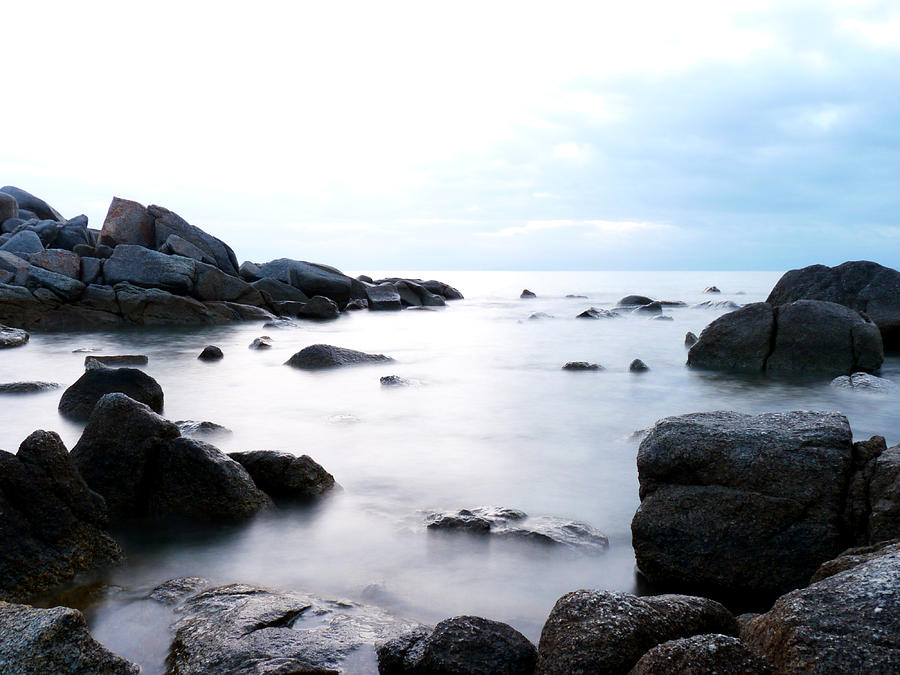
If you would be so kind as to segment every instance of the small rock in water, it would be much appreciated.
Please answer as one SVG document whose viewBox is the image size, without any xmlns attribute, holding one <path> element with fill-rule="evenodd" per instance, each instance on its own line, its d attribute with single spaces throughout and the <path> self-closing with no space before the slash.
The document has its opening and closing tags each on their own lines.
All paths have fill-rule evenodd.
<svg viewBox="0 0 900 675">
<path fill-rule="evenodd" d="M 542 312 L 536 312 L 529 315 L 528 320 L 535 320 L 546 319 L 553 318 L 549 314 Z"/>
<path fill-rule="evenodd" d="M 652 303 L 655 301 L 647 296 L 633 295 L 629 295 L 620 299 L 617 304 L 618 307 L 635 307 L 644 306 Z"/>
<path fill-rule="evenodd" d="M 717 301 L 713 301 L 704 301 L 693 306 L 696 308 L 733 311 L 742 307 L 741 305 L 729 300 Z"/>
<path fill-rule="evenodd" d="M 894 383 L 888 380 L 863 372 L 858 372 L 848 376 L 841 376 L 837 377 L 830 382 L 830 386 L 838 388 L 869 391 L 886 391 L 895 389 Z"/>
<path fill-rule="evenodd" d="M 222 351 L 219 347 L 212 345 L 207 345 L 198 357 L 199 360 L 206 361 L 216 361 L 222 359 L 224 355 Z"/>
<path fill-rule="evenodd" d="M 198 577 L 181 577 L 166 581 L 153 589 L 147 597 L 168 606 L 176 605 L 185 598 L 210 585 L 208 580 Z"/>
<path fill-rule="evenodd" d="M 650 320 L 663 321 L 674 321 L 673 317 L 665 315 L 658 315 L 650 318 L 652 319 Z"/>
<path fill-rule="evenodd" d="M 654 301 L 645 305 L 638 306 L 637 308 L 633 310 L 633 313 L 638 314 L 662 314 L 662 303 L 658 301 Z"/>
<path fill-rule="evenodd" d="M 393 361 L 393 359 L 381 354 L 369 354 L 359 351 L 322 344 L 316 344 L 305 348 L 293 355 L 285 364 L 297 368 L 307 370 L 318 370 L 358 364 Z"/>
<path fill-rule="evenodd" d="M 23 394 L 41 392 L 60 388 L 60 384 L 56 383 L 35 381 L 36 382 L 17 382 L 0 384 L 0 394 Z"/>
<path fill-rule="evenodd" d="M 89 348 L 82 348 L 75 349 L 71 352 L 73 353 L 88 353 L 98 351 L 98 349 L 96 348 L 91 347 Z"/>
<path fill-rule="evenodd" d="M 86 356 L 84 363 L 86 369 L 94 368 L 98 365 L 108 367 L 134 366 L 145 365 L 150 361 L 147 355 L 114 355 L 112 356 Z"/>
<path fill-rule="evenodd" d="M 411 380 L 394 375 L 387 376 L 383 376 L 379 379 L 382 386 L 408 386 L 412 384 Z"/>
<path fill-rule="evenodd" d="M 589 297 L 585 295 L 571 294 L 567 294 L 565 297 L 569 299 L 586 299 Z"/>
<path fill-rule="evenodd" d="M 520 295 L 521 300 L 522 299 L 528 299 L 535 298 L 536 294 L 528 289 L 524 289 Z"/>
<path fill-rule="evenodd" d="M 604 309 L 598 309 L 594 307 L 593 306 L 576 316 L 576 318 L 591 319 L 618 318 L 619 315 L 615 312 Z"/>
<path fill-rule="evenodd" d="M 23 345 L 29 341 L 30 334 L 23 330 L 0 325 L 0 348 L 9 348 Z"/>
<path fill-rule="evenodd" d="M 576 371 L 594 371 L 605 370 L 601 365 L 584 361 L 577 361 L 575 362 L 567 362 L 562 368 L 563 370 Z"/>
<path fill-rule="evenodd" d="M 261 336 L 254 339 L 249 346 L 249 348 L 254 350 L 271 348 L 271 342 L 272 338 L 268 336 Z"/>
<path fill-rule="evenodd" d="M 634 359 L 629 366 L 629 372 L 645 372 L 650 370 L 648 366 L 640 359 Z"/>
<path fill-rule="evenodd" d="M 208 421 L 181 420 L 173 423 L 179 428 L 182 435 L 187 436 L 206 436 L 216 434 L 232 434 L 231 430 L 224 426 Z"/>
<path fill-rule="evenodd" d="M 694 345 L 699 340 L 695 333 L 688 331 L 685 336 L 684 343 L 685 347 L 690 347 Z"/>
<path fill-rule="evenodd" d="M 705 288 L 703 292 L 706 293 L 721 293 L 720 289 L 715 286 L 710 286 L 706 288 Z"/>
</svg>

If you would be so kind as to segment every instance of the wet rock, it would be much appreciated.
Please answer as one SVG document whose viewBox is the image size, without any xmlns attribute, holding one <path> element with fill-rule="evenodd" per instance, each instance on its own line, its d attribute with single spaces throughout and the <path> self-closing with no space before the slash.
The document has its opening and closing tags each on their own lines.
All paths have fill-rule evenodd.
<svg viewBox="0 0 900 675">
<path fill-rule="evenodd" d="M 290 319 L 282 317 L 278 317 L 274 319 L 266 322 L 263 325 L 264 328 L 292 328 L 297 326 L 296 322 Z"/>
<path fill-rule="evenodd" d="M 741 308 L 743 306 L 730 300 L 724 301 L 705 301 L 694 305 L 694 308 L 703 309 L 722 310 L 733 311 Z"/>
<path fill-rule="evenodd" d="M 380 382 L 381 386 L 398 387 L 408 386 L 412 384 L 411 380 L 394 375 L 380 377 Z"/>
<path fill-rule="evenodd" d="M 272 301 L 279 302 L 285 301 L 300 302 L 306 302 L 309 298 L 305 293 L 287 283 L 271 278 L 263 278 L 252 282 L 251 285 L 256 289 L 264 294 L 268 294 Z"/>
<path fill-rule="evenodd" d="M 297 317 L 325 320 L 336 319 L 341 314 L 337 304 L 332 300 L 323 296 L 314 296 L 295 310 Z"/>
<path fill-rule="evenodd" d="M 479 509 L 471 510 L 464 509 L 454 513 L 442 513 L 430 514 L 426 519 L 428 529 L 433 531 L 456 532 L 466 532 L 474 534 L 489 534 L 492 526 L 491 520 L 478 514 Z"/>
<path fill-rule="evenodd" d="M 684 345 L 689 348 L 693 346 L 698 341 L 698 337 L 694 333 L 690 331 L 686 333 L 684 341 Z"/>
<path fill-rule="evenodd" d="M 44 250 L 41 240 L 35 232 L 28 230 L 23 230 L 13 235 L 7 242 L 0 246 L 0 250 L 15 254 L 27 260 L 31 254 L 39 253 Z"/>
<path fill-rule="evenodd" d="M 373 286 L 365 286 L 365 292 L 367 297 L 369 309 L 375 311 L 389 311 L 402 309 L 402 304 L 400 295 L 394 285 L 388 282 Z"/>
<path fill-rule="evenodd" d="M 217 268 L 232 276 L 238 277 L 238 264 L 234 253 L 230 247 L 219 239 L 207 233 L 200 228 L 190 224 L 173 212 L 160 206 L 152 205 L 147 208 L 148 213 L 155 218 L 155 248 L 159 248 L 173 235 L 177 236 L 200 249 L 214 260 Z"/>
<path fill-rule="evenodd" d="M 22 382 L 4 383 L 0 384 L 0 394 L 21 394 L 36 393 L 57 389 L 61 386 L 57 383 L 34 381 Z"/>
<path fill-rule="evenodd" d="M 161 413 L 163 409 L 163 391 L 157 382 L 151 377 L 138 369 L 124 367 L 122 368 L 108 368 L 88 370 L 62 394 L 58 408 L 61 414 L 71 419 L 82 421 L 87 420 L 96 404 L 104 395 L 115 392 L 122 393 L 135 400 L 146 404 L 155 411 Z"/>
<path fill-rule="evenodd" d="M 884 392 L 895 390 L 896 386 L 891 381 L 863 372 L 858 372 L 851 375 L 846 375 L 837 377 L 831 381 L 830 386 L 842 389 L 848 389 L 861 391 Z"/>
<path fill-rule="evenodd" d="M 30 338 L 30 334 L 23 330 L 2 325 L 0 325 L 0 349 L 21 346 L 27 343 Z"/>
<path fill-rule="evenodd" d="M 413 306 L 425 306 L 429 307 L 440 306 L 445 306 L 445 301 L 443 297 L 428 290 L 420 283 L 407 279 L 402 279 L 395 282 L 394 285 L 401 297 L 401 301 L 404 307 Z"/>
<path fill-rule="evenodd" d="M 87 486 L 58 435 L 54 432 L 34 431 L 21 445 L 16 455 L 0 450 L 0 512 L 2 519 L 0 530 L 0 599 L 21 601 L 73 578 L 78 573 L 119 562 L 123 556 L 120 548 L 106 531 L 108 524 L 107 509 L 102 498 Z M 4 652 L 7 642 L 0 640 L 0 657 Z"/>
<path fill-rule="evenodd" d="M 267 451 L 232 452 L 228 456 L 244 467 L 258 487 L 277 502 L 306 501 L 317 498 L 335 488 L 336 484 L 333 476 L 320 465 L 307 455 L 296 456 L 287 452 Z"/>
<path fill-rule="evenodd" d="M 575 318 L 588 319 L 617 318 L 618 316 L 616 313 L 608 310 L 591 307 L 578 315 Z"/>
<path fill-rule="evenodd" d="M 170 673 L 182 675 L 212 675 L 222 673 L 310 673 L 363 672 L 375 670 L 374 643 L 386 641 L 413 628 L 415 624 L 399 620 L 376 608 L 354 603 L 329 601 L 294 592 L 283 592 L 247 585 L 233 584 L 207 589 L 190 597 L 177 608 L 181 618 L 173 627 L 175 635 L 167 661 Z"/>
<path fill-rule="evenodd" d="M 629 365 L 629 372 L 633 372 L 637 373 L 646 372 L 650 370 L 650 369 L 642 360 L 638 359 L 634 359 Z"/>
<path fill-rule="evenodd" d="M 309 297 L 320 295 L 333 300 L 339 308 L 345 306 L 350 299 L 352 286 L 351 279 L 336 269 L 328 266 L 302 261 L 297 261 L 284 258 L 271 261 L 259 267 L 260 278 L 273 278 L 298 288 Z"/>
<path fill-rule="evenodd" d="M 114 248 L 121 244 L 130 245 L 136 245 L 149 249 L 157 249 L 154 218 L 143 205 L 133 201 L 113 197 L 104 222 L 100 232 L 99 243 Z"/>
<path fill-rule="evenodd" d="M 272 347 L 271 342 L 272 338 L 268 336 L 262 336 L 254 339 L 249 346 L 250 349 L 258 350 L 263 349 L 268 349 Z"/>
<path fill-rule="evenodd" d="M 104 263 L 104 278 L 109 285 L 114 285 L 120 282 L 127 282 L 141 287 L 162 289 L 178 295 L 189 295 L 193 289 L 197 263 L 190 258 L 168 255 L 136 245 L 122 245 L 115 246 L 112 256 Z"/>
<path fill-rule="evenodd" d="M 706 293 L 718 293 L 722 292 L 715 286 L 710 286 L 705 288 L 703 292 Z"/>
<path fill-rule="evenodd" d="M 520 297 L 522 299 L 530 299 L 535 298 L 537 297 L 535 293 L 527 289 L 525 289 L 521 292 Z"/>
<path fill-rule="evenodd" d="M 77 610 L 65 607 L 42 609 L 0 601 L 0 668 L 5 675 L 33 675 L 39 673 L 64 673 L 68 675 L 135 675 L 141 670 L 138 666 L 118 656 L 93 639 L 89 632 L 84 616 Z"/>
<path fill-rule="evenodd" d="M 181 577 L 169 580 L 157 586 L 148 594 L 148 598 L 152 599 L 164 605 L 171 606 L 177 605 L 181 601 L 205 588 L 210 586 L 210 582 L 204 578 L 198 577 Z"/>
<path fill-rule="evenodd" d="M 648 305 L 654 302 L 653 299 L 645 296 L 635 295 L 629 295 L 620 299 L 617 303 L 617 307 L 636 307 Z"/>
<path fill-rule="evenodd" d="M 40 268 L 78 280 L 81 274 L 81 259 L 72 252 L 61 249 L 44 249 L 39 252 L 31 254 L 28 258 L 31 264 Z"/>
<path fill-rule="evenodd" d="M 222 434 L 232 434 L 231 430 L 219 424 L 208 421 L 181 420 L 174 422 L 183 436 L 206 436 Z"/>
<path fill-rule="evenodd" d="M 379 672 L 383 675 L 395 675 L 429 673 L 464 673 L 468 675 L 532 675 L 538 652 L 527 638 L 507 624 L 473 616 L 460 616 L 442 621 L 429 633 L 427 629 L 417 628 L 377 646 Z"/>
<path fill-rule="evenodd" d="M 368 354 L 363 352 L 322 344 L 316 344 L 307 347 L 294 354 L 285 364 L 293 367 L 308 370 L 314 370 L 369 363 L 380 363 L 393 361 L 393 359 L 381 354 Z"/>
<path fill-rule="evenodd" d="M 638 314 L 662 314 L 662 305 L 659 301 L 655 301 L 638 307 L 633 310 L 633 313 Z"/>
<path fill-rule="evenodd" d="M 625 593 L 594 590 L 578 590 L 565 595 L 556 602 L 541 632 L 536 675 L 567 675 L 571 673 L 627 673 L 645 653 L 657 645 L 673 640 L 710 633 L 736 635 L 738 631 L 737 621 L 725 607 L 709 599 L 679 595 L 665 595 L 641 598 Z"/>
<path fill-rule="evenodd" d="M 0 188 L 0 192 L 5 193 L 13 197 L 16 201 L 20 212 L 24 210 L 29 211 L 39 218 L 62 222 L 65 220 L 59 213 L 43 200 L 19 188 L 12 186 L 5 186 Z"/>
<path fill-rule="evenodd" d="M 604 370 L 604 368 L 598 364 L 586 362 L 587 361 L 577 361 L 575 362 L 567 362 L 562 368 L 563 370 L 576 371 L 597 371 Z"/>
<path fill-rule="evenodd" d="M 845 488 L 850 480 L 852 448 L 850 427 L 844 415 L 803 411 L 752 415 L 721 411 L 669 417 L 658 422 L 641 444 L 637 457 L 641 503 L 632 522 L 633 545 L 639 570 L 658 588 L 701 593 L 716 598 L 751 597 L 759 603 L 804 584 L 819 565 L 842 551 L 846 537 L 843 524 Z"/>
<path fill-rule="evenodd" d="M 147 365 L 149 361 L 148 355 L 129 354 L 127 355 L 90 355 L 85 357 L 84 363 L 86 368 L 90 368 L 90 362 L 96 362 L 103 366 L 110 367 L 136 366 Z"/>
<path fill-rule="evenodd" d="M 179 236 L 175 234 L 171 234 L 159 248 L 160 252 L 172 255 L 177 255 L 194 259 L 196 261 L 215 266 L 216 262 L 214 258 L 198 247 Z"/>
<path fill-rule="evenodd" d="M 737 638 L 719 634 L 706 634 L 665 642 L 649 650 L 630 671 L 629 675 L 658 675 L 662 673 L 702 675 L 769 675 L 773 672 L 764 661 L 758 658 Z"/>
<path fill-rule="evenodd" d="M 203 361 L 215 361 L 220 360 L 225 356 L 219 347 L 212 345 L 206 345 L 197 358 Z"/>
<path fill-rule="evenodd" d="M 900 667 L 900 595 L 900 551 L 886 548 L 882 555 L 869 558 L 850 568 L 783 596 L 777 600 L 771 610 L 748 622 L 741 631 L 741 638 L 756 654 L 769 660 L 776 672 L 859 673 L 895 673 Z"/>
</svg>

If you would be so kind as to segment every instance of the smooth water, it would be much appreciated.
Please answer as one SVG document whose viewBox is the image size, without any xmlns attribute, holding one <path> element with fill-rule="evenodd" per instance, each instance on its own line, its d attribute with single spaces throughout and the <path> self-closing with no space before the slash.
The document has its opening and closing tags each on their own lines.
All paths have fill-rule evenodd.
<svg viewBox="0 0 900 675">
<path fill-rule="evenodd" d="M 173 420 L 211 420 L 234 431 L 209 440 L 225 451 L 267 449 L 312 455 L 345 489 L 314 507 L 285 510 L 232 530 L 173 534 L 121 533 L 130 562 L 103 579 L 110 586 L 89 603 L 81 598 L 95 636 L 114 651 L 143 664 L 146 673 L 161 673 L 169 639 L 170 610 L 140 598 L 150 587 L 178 575 L 204 576 L 220 582 L 240 581 L 378 604 L 406 618 L 429 622 L 464 613 L 510 622 L 534 641 L 557 597 L 578 587 L 636 590 L 629 522 L 638 504 L 635 432 L 668 415 L 720 409 L 754 412 L 796 409 L 838 410 L 849 417 L 856 439 L 880 433 L 892 444 L 900 439 L 896 394 L 870 394 L 833 389 L 827 381 L 801 384 L 688 371 L 683 341 L 686 330 L 697 332 L 725 311 L 691 308 L 665 309 L 672 322 L 637 316 L 606 320 L 575 320 L 588 306 L 608 307 L 630 292 L 693 304 L 707 300 L 746 303 L 764 299 L 781 273 L 773 272 L 420 272 L 401 275 L 439 278 L 459 288 L 467 298 L 435 311 L 355 312 L 329 323 L 302 322 L 295 327 L 263 329 L 260 323 L 187 330 L 137 330 L 103 333 L 34 334 L 26 347 L 0 351 L 0 381 L 49 380 L 68 386 L 83 373 L 84 347 L 102 354 L 144 353 L 151 358 L 145 369 L 165 391 L 165 416 Z M 524 543 L 428 535 L 422 522 L 424 510 L 482 506 L 505 506 L 589 523 L 609 535 L 610 549 L 605 555 L 591 556 Z M 57 430 L 71 449 L 82 430 L 56 413 L 60 391 L 0 398 L 0 447 L 13 451 L 36 428 Z M 282 365 L 294 352 L 316 341 L 391 355 L 396 362 L 311 374 Z M 560 366 L 575 359 L 601 363 L 602 372 L 564 372 Z M 195 358 L 205 344 L 220 345 L 226 358 L 210 365 Z M 391 373 L 416 381 L 411 387 L 382 388 L 379 377 Z M 250 341 L 266 333 L 274 339 L 270 351 L 249 350 Z M 887 359 L 882 375 L 900 381 L 900 358 Z M 626 370 L 633 358 L 645 360 L 651 371 L 634 375 Z M 536 300 L 518 299 L 523 287 L 538 293 Z M 714 284 L 724 291 L 718 295 L 703 295 L 702 288 Z M 551 318 L 528 319 L 536 311 Z"/>
</svg>

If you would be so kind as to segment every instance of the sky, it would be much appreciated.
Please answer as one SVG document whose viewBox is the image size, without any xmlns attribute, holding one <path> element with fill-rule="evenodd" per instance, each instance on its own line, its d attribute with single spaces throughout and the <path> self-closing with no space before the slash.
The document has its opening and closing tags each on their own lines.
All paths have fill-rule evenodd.
<svg viewBox="0 0 900 675">
<path fill-rule="evenodd" d="M 900 1 L 888 0 L 613 2 L 264 2 L 45 2 L 30 0 L 3 9 L 5 94 L 1 112 L 0 183 L 19 186 L 45 199 L 68 217 L 84 212 L 99 229 L 112 195 L 167 207 L 231 244 L 240 260 L 265 261 L 279 256 L 323 262 L 350 270 L 539 269 L 780 269 L 866 258 L 900 268 Z"/>
</svg>

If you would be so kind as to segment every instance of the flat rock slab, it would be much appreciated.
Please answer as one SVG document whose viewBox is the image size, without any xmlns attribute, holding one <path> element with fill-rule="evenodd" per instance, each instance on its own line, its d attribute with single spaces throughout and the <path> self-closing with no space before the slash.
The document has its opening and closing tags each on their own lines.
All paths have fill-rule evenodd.
<svg viewBox="0 0 900 675">
<path fill-rule="evenodd" d="M 370 354 L 354 350 L 323 344 L 316 344 L 305 348 L 292 356 L 285 364 L 296 368 L 308 370 L 315 370 L 370 363 L 381 363 L 393 361 L 393 359 L 382 354 Z"/>
<path fill-rule="evenodd" d="M 50 382 L 29 381 L 23 382 L 4 383 L 0 384 L 0 394 L 24 394 L 44 392 L 60 388 L 60 384 Z"/>
</svg>

